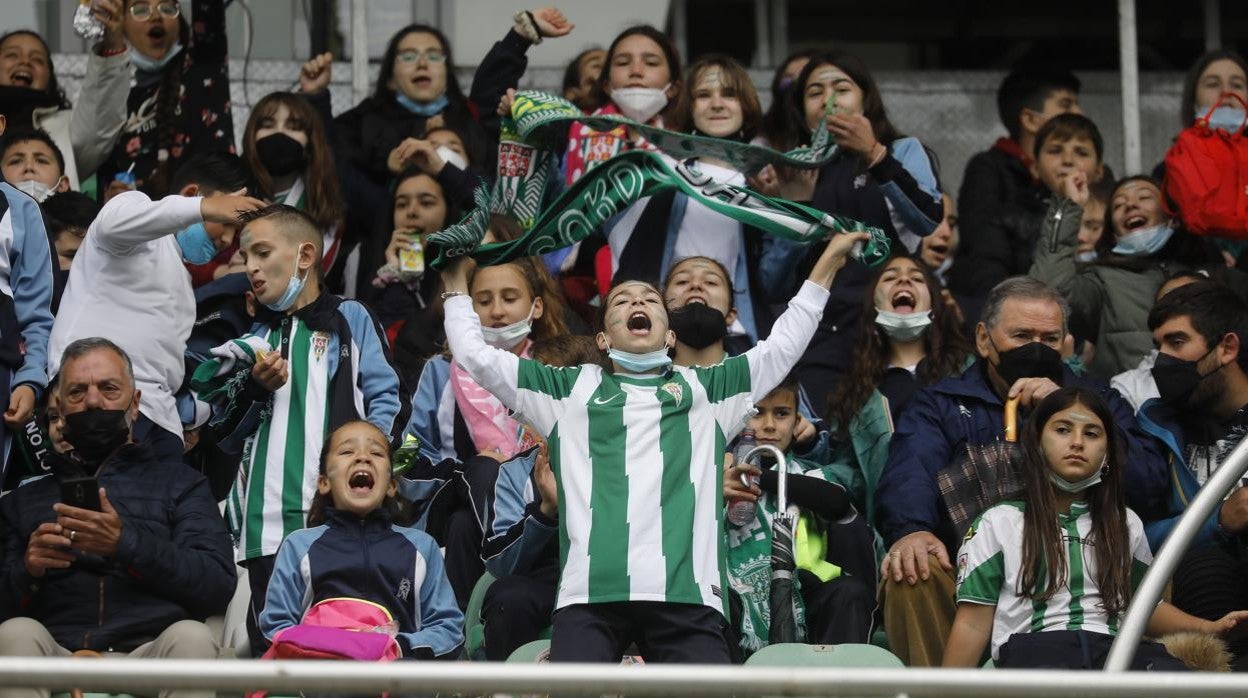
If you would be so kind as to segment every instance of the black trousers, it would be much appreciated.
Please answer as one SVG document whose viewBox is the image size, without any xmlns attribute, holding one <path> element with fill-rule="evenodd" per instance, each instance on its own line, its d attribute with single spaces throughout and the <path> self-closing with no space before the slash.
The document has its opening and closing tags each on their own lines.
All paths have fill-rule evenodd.
<svg viewBox="0 0 1248 698">
<path fill-rule="evenodd" d="M 1248 608 L 1248 558 L 1217 545 L 1191 550 L 1184 556 L 1173 577 L 1172 603 L 1185 612 L 1207 620 L 1217 620 L 1232 611 Z M 1227 643 L 1232 656 L 1232 666 L 1235 671 L 1248 671 L 1248 638 Z"/>
<path fill-rule="evenodd" d="M 457 604 L 461 611 L 467 608 L 474 586 L 484 572 L 484 565 L 481 559 L 482 532 L 478 521 L 470 508 L 463 507 L 454 511 L 447 520 L 442 542 L 445 548 L 444 561 L 445 572 L 456 598 Z"/>
<path fill-rule="evenodd" d="M 269 643 L 260 630 L 258 619 L 264 608 L 268 584 L 274 570 L 276 555 L 269 555 L 248 560 L 242 565 L 247 569 L 249 586 L 251 595 L 246 624 L 252 656 L 259 657 L 268 649 Z"/>
<path fill-rule="evenodd" d="M 635 643 L 646 663 L 682 663 L 727 664 L 732 662 L 728 632 L 722 614 L 704 605 L 636 601 L 571 605 L 556 611 L 554 615 L 550 658 L 552 662 L 595 662 L 618 663 L 631 643 Z"/>
<path fill-rule="evenodd" d="M 1076 631 L 1047 631 L 1013 635 L 1000 647 L 996 664 L 1000 668 L 1036 669 L 1095 670 L 1102 669 L 1114 639 L 1111 635 L 1080 630 Z M 1135 671 L 1190 671 L 1181 661 L 1166 652 L 1160 644 L 1148 641 L 1142 641 L 1129 668 Z"/>
<path fill-rule="evenodd" d="M 555 564 L 543 566 L 528 574 L 507 576 L 496 580 L 488 589 L 482 606 L 481 615 L 484 622 L 484 647 L 487 658 L 492 661 L 505 661 L 516 649 L 536 639 L 550 625 L 556 599 L 559 570 L 556 560 Z"/>
<path fill-rule="evenodd" d="M 801 593 L 806 612 L 807 643 L 815 644 L 870 643 L 873 630 L 873 619 L 877 603 L 875 590 L 859 577 L 847 575 L 825 582 L 806 570 L 798 570 Z"/>
</svg>

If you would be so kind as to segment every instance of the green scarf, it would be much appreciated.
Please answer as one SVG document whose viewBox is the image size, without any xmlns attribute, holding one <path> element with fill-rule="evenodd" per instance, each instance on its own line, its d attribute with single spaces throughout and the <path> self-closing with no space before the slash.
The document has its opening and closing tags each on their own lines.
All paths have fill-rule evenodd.
<svg viewBox="0 0 1248 698">
<path fill-rule="evenodd" d="M 533 91 L 516 92 L 510 115 L 516 133 L 524 142 L 548 149 L 560 149 L 566 146 L 567 126 L 573 122 L 582 122 L 599 131 L 609 131 L 623 125 L 638 132 L 661 151 L 679 160 L 703 157 L 718 159 L 749 177 L 768 165 L 799 169 L 818 169 L 830 161 L 837 150 L 826 127 L 814 129 L 812 145 L 783 153 L 767 147 L 707 136 L 675 132 L 638 122 L 617 114 L 587 115 L 569 101 L 549 94 Z"/>
<path fill-rule="evenodd" d="M 636 150 L 625 152 L 587 173 L 542 212 L 520 238 L 507 242 L 480 245 L 487 229 L 492 197 L 483 186 L 474 195 L 475 208 L 461 222 L 429 236 L 427 242 L 435 254 L 431 266 L 440 268 L 456 257 L 470 255 L 481 265 L 503 264 L 521 257 L 538 255 L 570 246 L 584 239 L 618 213 L 642 198 L 675 188 L 707 207 L 742 223 L 795 242 L 810 243 L 825 239 L 831 233 L 865 230 L 873 235 L 856 256 L 868 266 L 876 266 L 888 258 L 890 246 L 884 231 L 785 200 L 772 199 L 738 186 L 721 183 L 682 163 L 670 163 L 654 152 Z"/>
<path fill-rule="evenodd" d="M 431 266 L 438 270 L 454 258 L 469 255 L 482 265 L 495 265 L 568 247 L 580 242 L 639 199 L 673 189 L 734 220 L 796 242 L 806 244 L 825 239 L 832 233 L 864 230 L 873 236 L 854 255 L 867 265 L 876 266 L 886 260 L 891 249 L 884 231 L 803 205 L 764 196 L 743 187 L 718 182 L 691 166 L 647 149 L 624 152 L 586 173 L 543 210 L 542 199 L 554 169 L 554 156 L 562 148 L 568 122 L 581 121 L 609 129 L 622 124 L 635 128 L 668 154 L 678 158 L 714 157 L 747 171 L 770 163 L 790 167 L 818 168 L 836 153 L 825 129 L 816 129 L 813 147 L 782 153 L 760 146 L 667 131 L 613 115 L 586 116 L 567 100 L 535 92 L 518 93 L 509 116 L 503 119 L 500 141 L 498 176 L 492 191 L 480 187 L 474 194 L 474 208 L 462 221 L 427 237 L 427 247 L 434 253 Z M 514 216 L 526 233 L 514 241 L 482 245 L 491 212 Z"/>
</svg>

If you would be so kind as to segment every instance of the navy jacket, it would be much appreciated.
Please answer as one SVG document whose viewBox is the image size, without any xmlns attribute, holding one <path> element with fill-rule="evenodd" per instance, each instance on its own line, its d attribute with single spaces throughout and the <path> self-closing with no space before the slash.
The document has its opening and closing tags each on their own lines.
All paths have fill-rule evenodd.
<svg viewBox="0 0 1248 698">
<path fill-rule="evenodd" d="M 1137 416 L 1142 430 L 1156 437 L 1164 446 L 1167 459 L 1166 481 L 1163 505 L 1149 516 L 1140 517 L 1145 521 L 1145 532 L 1153 551 L 1157 552 L 1190 503 L 1197 495 L 1202 487 L 1186 461 L 1186 438 L 1173 410 L 1154 397 L 1142 405 Z M 1196 536 L 1189 545 L 1189 549 L 1196 549 L 1214 544 L 1227 545 L 1234 542 L 1234 538 L 1222 532 L 1218 525 L 1220 506 L 1202 524 Z"/>
<path fill-rule="evenodd" d="M 972 364 L 961 376 L 948 378 L 917 393 L 901 416 L 889 447 L 889 453 L 876 493 L 878 528 L 889 547 L 902 536 L 919 531 L 931 531 L 944 542 L 950 555 L 956 553 L 963 531 L 954 531 L 936 482 L 937 473 L 959 459 L 968 444 L 984 444 L 1004 437 L 1004 402 L 990 386 L 983 359 Z M 1145 518 L 1158 507 L 1167 490 L 1167 464 L 1158 443 L 1139 427 L 1130 404 L 1104 382 L 1079 377 L 1065 367 L 1063 386 L 1077 385 L 1097 391 L 1105 398 L 1128 445 L 1127 458 L 1128 504 Z"/>
<path fill-rule="evenodd" d="M 317 603 L 332 598 L 358 598 L 384 606 L 398 624 L 398 641 L 405 657 L 456 659 L 463 641 L 463 617 L 446 576 L 437 543 L 425 532 L 395 525 L 382 509 L 363 518 L 327 507 L 324 525 L 295 531 L 280 545 L 259 624 L 264 635 L 271 640 L 277 632 L 299 623 L 307 610 Z"/>
<path fill-rule="evenodd" d="M 237 586 L 231 539 L 205 477 L 180 463 L 161 463 L 146 443 L 125 445 L 106 461 L 98 478 L 123 523 L 117 555 L 109 559 L 83 555 L 67 570 L 48 570 L 43 578 L 33 579 L 25 569 L 24 556 L 31 533 L 42 523 L 56 521 L 53 505 L 61 500 L 58 479 L 52 474 L 29 479 L 0 500 L 0 527 L 4 539 L 0 619 L 23 616 L 41 621 L 60 645 L 70 650 L 129 651 L 151 640 L 175 622 L 223 614 Z"/>
</svg>

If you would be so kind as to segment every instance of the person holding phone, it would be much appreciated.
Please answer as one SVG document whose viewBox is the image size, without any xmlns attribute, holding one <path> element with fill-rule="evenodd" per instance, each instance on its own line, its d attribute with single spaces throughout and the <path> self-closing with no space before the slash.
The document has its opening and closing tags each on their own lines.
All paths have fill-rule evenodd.
<svg viewBox="0 0 1248 698">
<path fill-rule="evenodd" d="M 110 340 L 94 337 L 70 342 L 62 357 L 58 390 L 66 440 L 73 446 L 72 455 L 54 456 L 53 474 L 26 480 L 0 501 L 0 529 L 3 533 L 3 564 L 0 571 L 0 632 L 0 656 L 66 656 L 83 651 L 144 657 L 217 658 L 219 649 L 203 618 L 224 613 L 236 586 L 231 541 L 205 477 L 193 470 L 158 458 L 151 445 L 132 437 L 140 398 L 128 355 Z M 0 697 L 47 696 L 49 692 L 5 689 L 0 690 Z M 166 692 L 162 696 L 192 696 L 196 693 Z"/>
</svg>

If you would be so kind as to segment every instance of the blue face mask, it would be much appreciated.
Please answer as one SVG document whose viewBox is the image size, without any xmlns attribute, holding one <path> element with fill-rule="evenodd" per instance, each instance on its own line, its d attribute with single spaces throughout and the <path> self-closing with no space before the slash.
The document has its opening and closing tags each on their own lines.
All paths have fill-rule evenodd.
<svg viewBox="0 0 1248 698">
<path fill-rule="evenodd" d="M 441 95 L 436 99 L 430 102 L 424 103 L 417 102 L 402 94 L 396 92 L 396 101 L 408 111 L 421 116 L 430 117 L 440 113 L 448 106 L 449 101 L 445 94 Z"/>
<path fill-rule="evenodd" d="M 183 259 L 191 264 L 200 265 L 210 262 L 217 255 L 217 249 L 209 236 L 203 223 L 193 223 L 176 234 L 176 239 L 181 251 Z"/>
<path fill-rule="evenodd" d="M 136 50 L 131 50 L 130 55 L 131 61 L 139 71 L 154 73 L 160 71 L 182 51 L 183 47 L 180 42 L 176 42 L 160 59 L 154 59 Z"/>
<path fill-rule="evenodd" d="M 1161 224 L 1131 232 L 1119 238 L 1116 245 L 1113 249 L 1113 253 L 1128 256 L 1148 256 L 1154 254 L 1163 248 L 1175 232 L 1173 228 L 1166 224 Z"/>
<path fill-rule="evenodd" d="M 671 365 L 672 361 L 668 353 L 669 349 L 665 346 L 649 353 L 640 354 L 609 348 L 608 353 L 609 358 L 626 371 L 630 373 L 646 373 L 658 369 L 662 370 Z"/>
<path fill-rule="evenodd" d="M 290 279 L 286 289 L 280 298 L 271 303 L 265 303 L 266 307 L 277 312 L 285 312 L 291 308 L 302 291 L 306 283 L 307 275 L 311 273 L 311 267 L 302 279 L 298 274 L 298 260 L 302 245 L 297 252 L 294 271 Z"/>
<path fill-rule="evenodd" d="M 1223 130 L 1229 133 L 1238 133 L 1244 125 L 1246 115 L 1242 108 L 1224 105 L 1216 107 L 1211 114 L 1209 108 L 1200 109 L 1197 115 L 1201 120 L 1207 116 L 1210 128 Z"/>
</svg>

